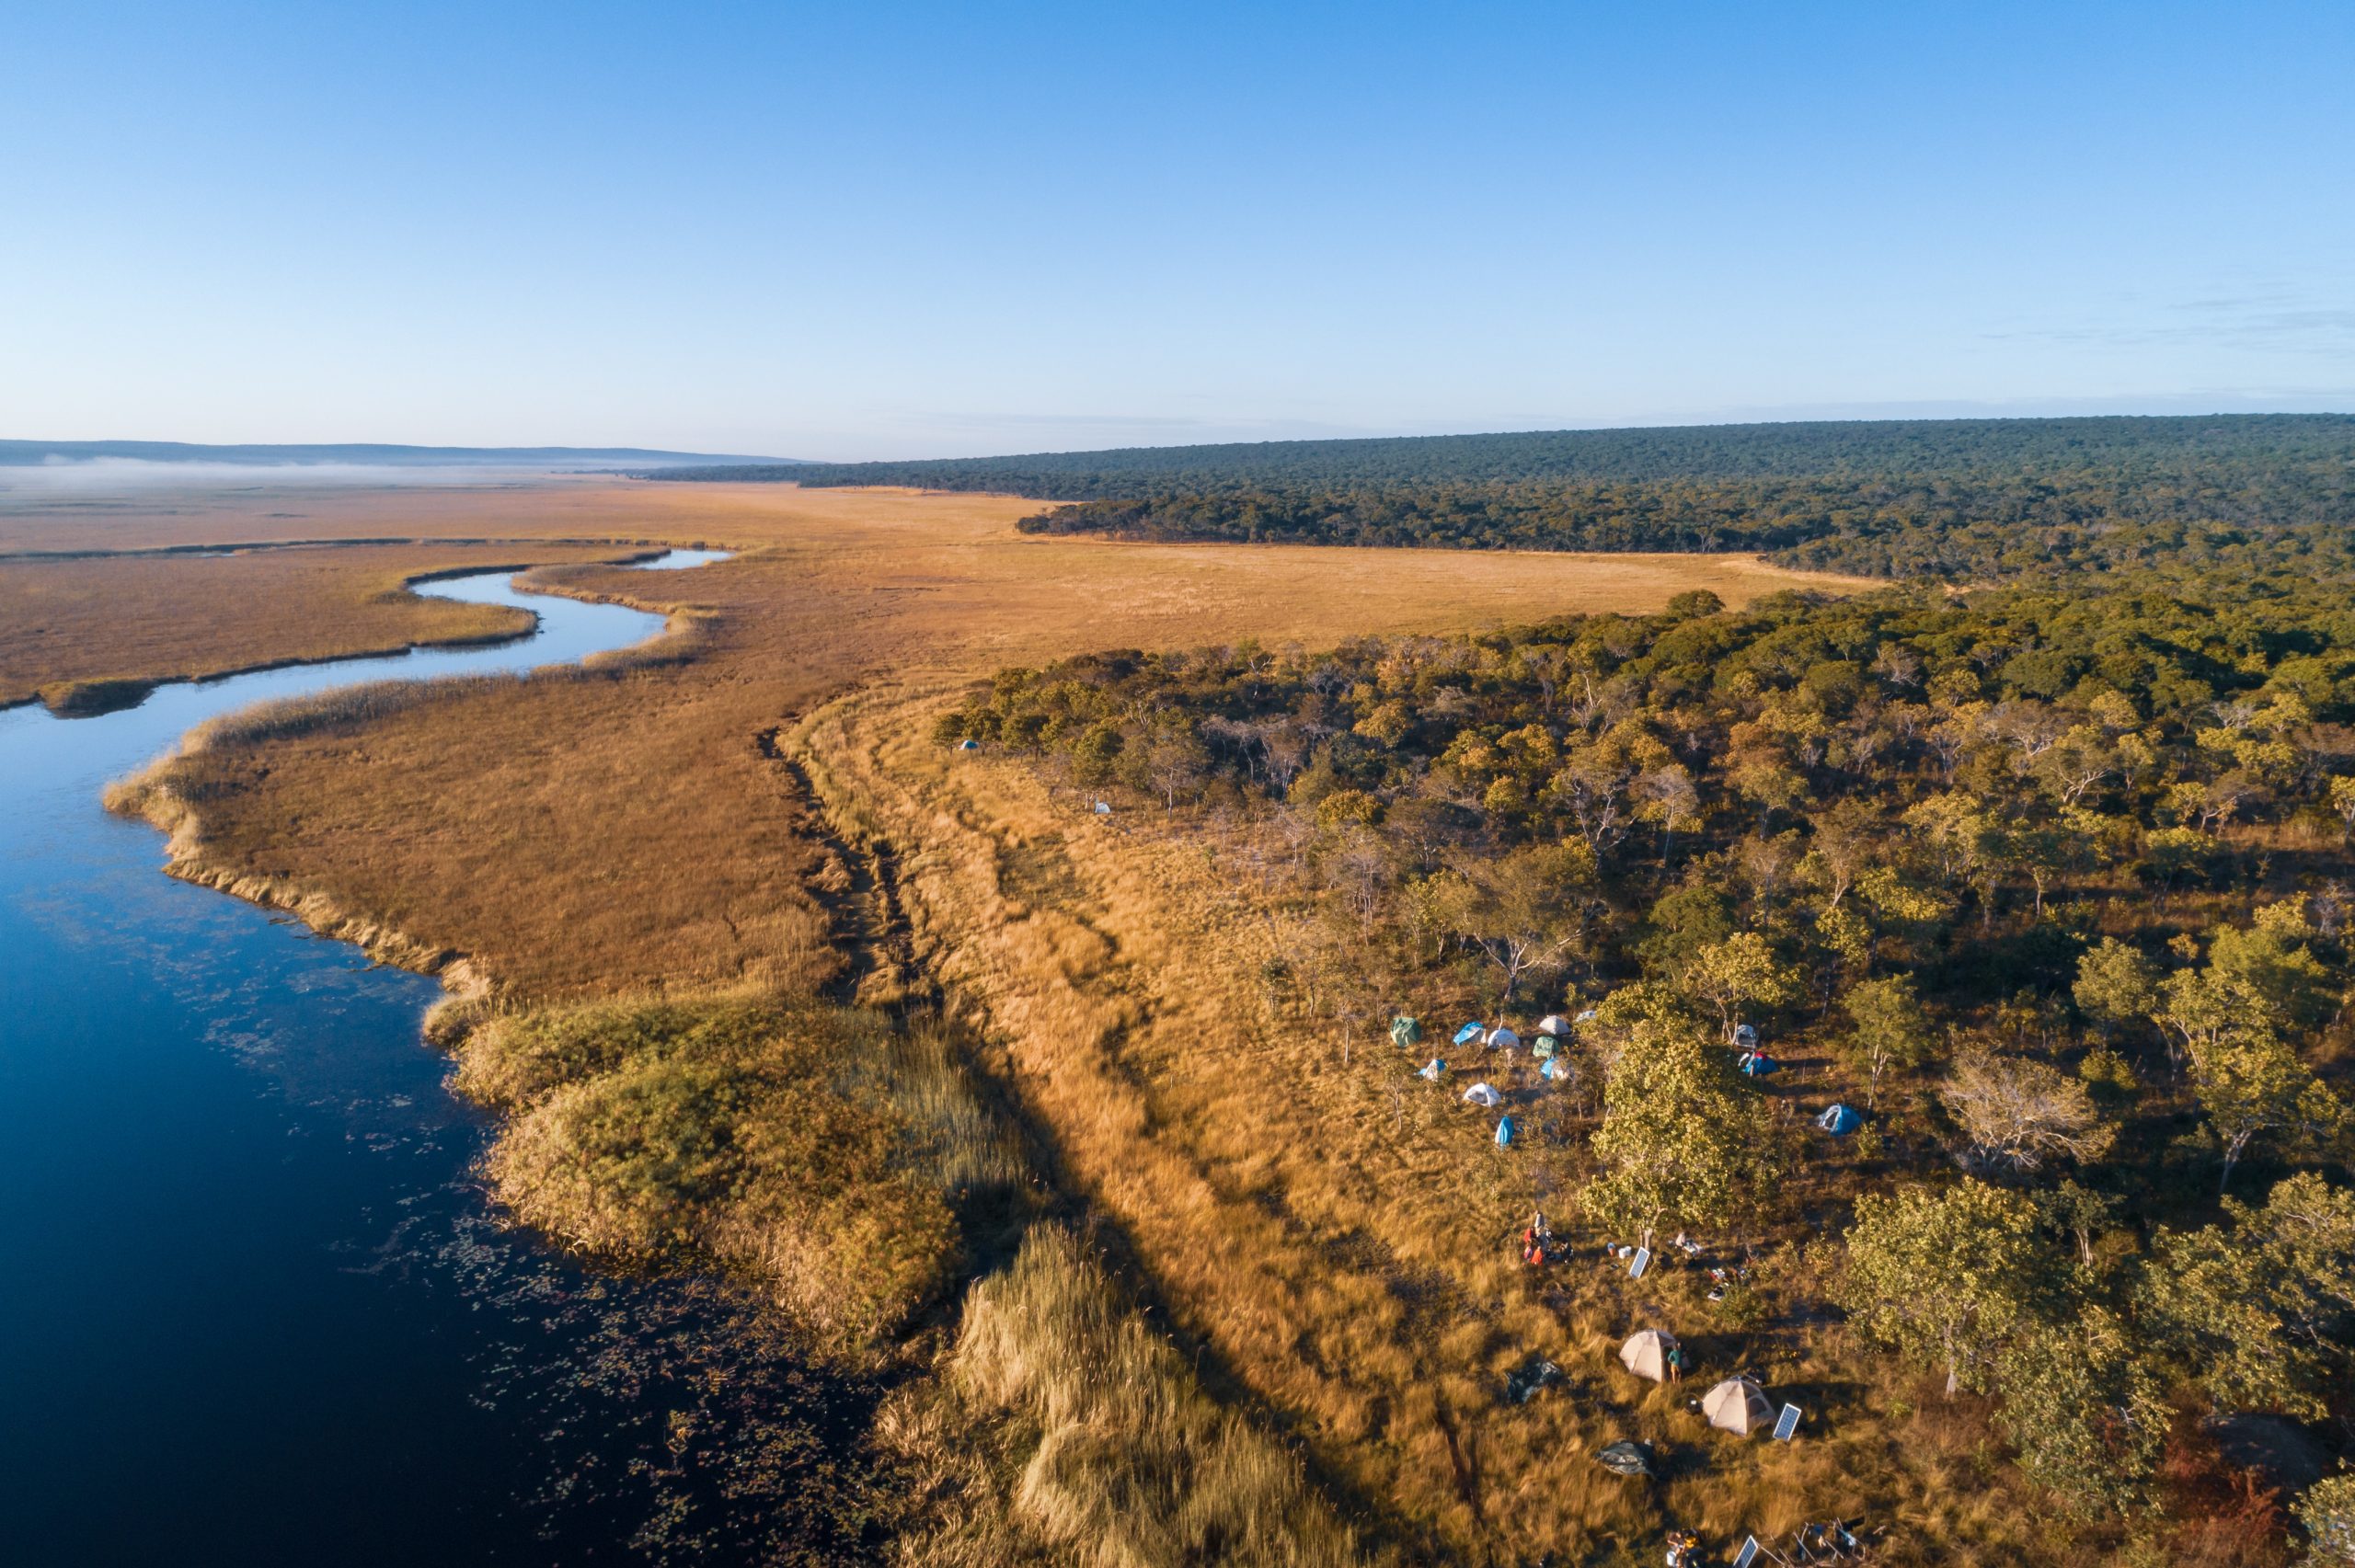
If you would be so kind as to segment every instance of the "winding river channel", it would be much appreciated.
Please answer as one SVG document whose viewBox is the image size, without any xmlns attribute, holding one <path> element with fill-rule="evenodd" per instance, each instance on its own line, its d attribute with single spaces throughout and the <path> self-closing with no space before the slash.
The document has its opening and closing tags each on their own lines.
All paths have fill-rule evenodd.
<svg viewBox="0 0 2355 1568">
<path fill-rule="evenodd" d="M 486 1127 L 441 1087 L 444 1063 L 419 1042 L 419 1017 L 439 989 L 256 907 L 160 875 L 157 833 L 103 813 L 100 791 L 206 718 L 252 703 L 367 680 L 522 670 L 629 645 L 660 633 L 659 615 L 520 591 L 492 574 L 440 581 L 420 591 L 534 610 L 537 633 L 504 645 L 293 668 L 158 689 L 136 709 L 64 721 L 31 705 L 0 712 L 0 1561 L 30 1564 L 705 1562 L 854 1555 L 866 1542 L 836 1464 L 868 1394 L 816 1378 L 723 1290 L 690 1282 L 601 1278 L 497 1222 L 471 1173 Z M 718 556 L 676 551 L 655 566 L 691 568 Z"/>
</svg>

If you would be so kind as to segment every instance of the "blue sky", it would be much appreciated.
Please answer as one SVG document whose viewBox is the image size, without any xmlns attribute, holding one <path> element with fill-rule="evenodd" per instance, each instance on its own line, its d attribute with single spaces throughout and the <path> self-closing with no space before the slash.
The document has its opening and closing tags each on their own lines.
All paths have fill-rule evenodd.
<svg viewBox="0 0 2355 1568">
<path fill-rule="evenodd" d="M 0 436 L 658 445 L 823 457 L 927 455 L 1211 440 L 1849 415 L 2355 407 L 2355 7 L 2348 5 L 1102 5 L 1090 6 L 69 5 L 15 0 L 0 38 Z"/>
</svg>

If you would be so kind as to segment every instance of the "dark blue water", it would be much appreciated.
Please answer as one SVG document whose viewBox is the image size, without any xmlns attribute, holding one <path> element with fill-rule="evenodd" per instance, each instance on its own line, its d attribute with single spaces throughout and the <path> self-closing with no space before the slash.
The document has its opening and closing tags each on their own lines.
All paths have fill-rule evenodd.
<svg viewBox="0 0 2355 1568">
<path fill-rule="evenodd" d="M 311 1563 L 750 1561 L 848 1528 L 816 1516 L 844 1501 L 819 1482 L 856 1398 L 814 1379 L 726 1292 L 688 1282 L 602 1280 L 497 1223 L 469 1172 L 485 1139 L 480 1120 L 442 1090 L 442 1060 L 419 1044 L 419 1019 L 439 988 L 239 901 L 160 876 L 160 836 L 100 810 L 99 792 L 204 718 L 260 700 L 370 679 L 524 670 L 637 642 L 661 630 L 660 618 L 625 608 L 520 594 L 498 576 L 442 581 L 428 591 L 534 610 L 538 635 L 501 647 L 301 668 L 160 689 L 136 710 L 71 721 L 29 707 L 0 712 L 0 1563 Z"/>
</svg>

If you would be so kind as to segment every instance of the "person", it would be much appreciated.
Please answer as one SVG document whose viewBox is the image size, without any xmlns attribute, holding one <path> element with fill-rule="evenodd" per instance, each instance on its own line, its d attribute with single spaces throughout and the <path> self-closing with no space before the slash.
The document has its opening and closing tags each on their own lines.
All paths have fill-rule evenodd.
<svg viewBox="0 0 2355 1568">
<path fill-rule="evenodd" d="M 1681 1382 L 1682 1374 L 1686 1365 L 1686 1353 L 1680 1345 L 1670 1348 L 1666 1354 L 1665 1360 L 1671 1383 Z"/>
<path fill-rule="evenodd" d="M 1671 1532 L 1667 1539 L 1667 1552 L 1665 1560 L 1668 1568 L 1694 1568 L 1698 1562 L 1699 1544 L 1697 1537 L 1689 1532 Z"/>
</svg>

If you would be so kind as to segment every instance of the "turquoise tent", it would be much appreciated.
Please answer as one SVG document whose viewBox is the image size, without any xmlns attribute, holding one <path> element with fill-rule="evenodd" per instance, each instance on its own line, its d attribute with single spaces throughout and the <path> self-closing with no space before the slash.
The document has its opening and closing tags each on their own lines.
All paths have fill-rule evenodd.
<svg viewBox="0 0 2355 1568">
<path fill-rule="evenodd" d="M 1411 1048 L 1419 1043 L 1421 1036 L 1421 1029 L 1418 1020 L 1411 1016 L 1400 1015 L 1395 1017 L 1390 1026 L 1390 1036 L 1396 1045 L 1401 1048 Z"/>
<path fill-rule="evenodd" d="M 1509 1116 L 1500 1118 L 1496 1134 L 1496 1142 L 1499 1148 L 1509 1147 L 1513 1139 L 1517 1129 L 1512 1118 Z"/>
<path fill-rule="evenodd" d="M 1821 1129 L 1836 1136 L 1844 1136 L 1855 1130 L 1861 1123 L 1861 1116 L 1844 1104 L 1835 1104 L 1825 1110 L 1817 1119 L 1816 1124 Z"/>
</svg>

